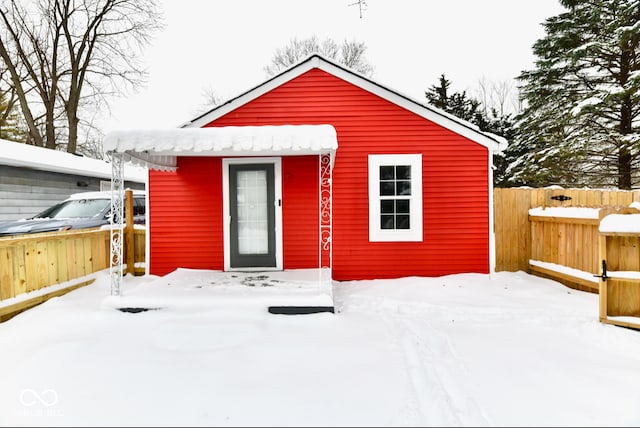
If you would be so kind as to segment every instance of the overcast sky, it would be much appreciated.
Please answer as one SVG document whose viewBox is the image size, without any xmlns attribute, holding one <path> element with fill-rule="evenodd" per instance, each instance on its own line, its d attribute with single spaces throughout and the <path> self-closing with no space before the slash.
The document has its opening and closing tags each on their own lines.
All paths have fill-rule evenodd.
<svg viewBox="0 0 640 428">
<path fill-rule="evenodd" d="M 321 39 L 328 37 L 340 42 L 345 39 L 361 41 L 367 45 L 366 57 L 374 67 L 373 80 L 420 100 L 424 100 L 424 90 L 436 83 L 442 72 L 452 81 L 454 90 L 472 93 L 477 90 L 480 79 L 490 82 L 507 82 L 533 65 L 532 44 L 545 34 L 541 24 L 547 18 L 564 11 L 557 0 L 367 0 L 361 17 L 355 0 L 161 0 L 166 25 L 144 53 L 149 75 L 148 83 L 136 93 L 111 103 L 112 115 L 104 115 L 101 124 L 105 132 L 117 129 L 170 127 L 177 126 L 194 117 L 202 107 L 204 91 L 209 87 L 221 98 L 228 99 L 257 85 L 266 79 L 264 67 L 269 64 L 275 50 L 288 44 L 292 38 L 307 38 L 314 34 Z"/>
</svg>

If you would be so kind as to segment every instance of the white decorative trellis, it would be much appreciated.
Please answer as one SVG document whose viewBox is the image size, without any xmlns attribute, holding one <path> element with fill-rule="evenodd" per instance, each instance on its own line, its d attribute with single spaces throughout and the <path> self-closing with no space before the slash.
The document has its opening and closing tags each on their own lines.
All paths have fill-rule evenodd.
<svg viewBox="0 0 640 428">
<path fill-rule="evenodd" d="M 124 228 L 123 204 L 124 198 L 124 154 L 115 151 L 109 152 L 112 166 L 111 189 L 111 206 L 110 229 L 110 283 L 112 296 L 121 296 L 123 248 Z"/>
<path fill-rule="evenodd" d="M 319 156 L 319 250 L 319 267 L 321 279 L 331 281 L 332 253 L 332 172 L 333 158 L 332 153 L 326 153 Z M 323 272 L 328 272 L 328 278 L 323 278 Z"/>
</svg>

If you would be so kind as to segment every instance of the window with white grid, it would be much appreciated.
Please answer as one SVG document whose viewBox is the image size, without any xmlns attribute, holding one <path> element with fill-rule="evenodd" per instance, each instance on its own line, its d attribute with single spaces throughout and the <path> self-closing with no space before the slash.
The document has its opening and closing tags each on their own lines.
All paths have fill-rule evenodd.
<svg viewBox="0 0 640 428">
<path fill-rule="evenodd" d="M 386 155 L 369 155 L 368 166 L 369 206 L 369 241 L 422 241 L 422 156 L 418 154 L 388 154 Z"/>
</svg>

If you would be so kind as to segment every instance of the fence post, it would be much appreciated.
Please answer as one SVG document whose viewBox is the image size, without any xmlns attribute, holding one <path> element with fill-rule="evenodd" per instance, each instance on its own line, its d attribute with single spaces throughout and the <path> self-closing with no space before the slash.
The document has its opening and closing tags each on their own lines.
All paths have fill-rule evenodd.
<svg viewBox="0 0 640 428">
<path fill-rule="evenodd" d="M 126 272 L 134 276 L 135 270 L 135 258 L 134 235 L 134 220 L 133 193 L 131 189 L 127 189 L 125 192 L 125 220 L 126 220 L 124 233 L 125 237 L 126 253 Z"/>
</svg>

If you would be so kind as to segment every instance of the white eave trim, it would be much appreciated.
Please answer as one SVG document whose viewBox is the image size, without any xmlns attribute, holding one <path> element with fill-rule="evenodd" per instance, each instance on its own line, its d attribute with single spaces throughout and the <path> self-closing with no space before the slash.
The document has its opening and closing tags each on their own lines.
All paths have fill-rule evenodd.
<svg viewBox="0 0 640 428">
<path fill-rule="evenodd" d="M 183 124 L 182 128 L 198 128 L 206 125 L 245 104 L 255 99 L 314 68 L 317 68 L 344 80 L 358 87 L 376 95 L 401 107 L 486 147 L 493 153 L 499 153 L 507 147 L 507 141 L 502 137 L 481 131 L 477 126 L 432 106 L 420 102 L 406 95 L 383 86 L 353 71 L 338 65 L 319 55 L 315 54 L 307 59 L 258 86 L 189 122 Z"/>
</svg>

